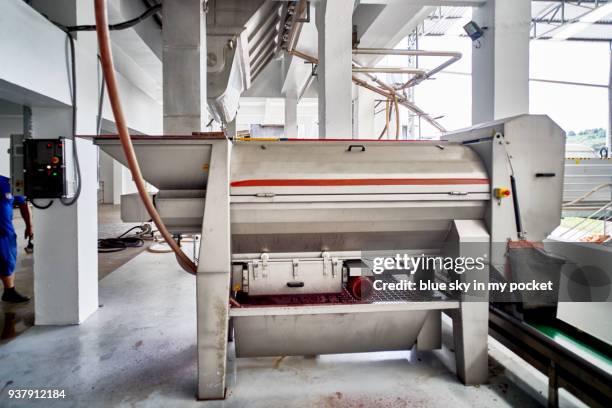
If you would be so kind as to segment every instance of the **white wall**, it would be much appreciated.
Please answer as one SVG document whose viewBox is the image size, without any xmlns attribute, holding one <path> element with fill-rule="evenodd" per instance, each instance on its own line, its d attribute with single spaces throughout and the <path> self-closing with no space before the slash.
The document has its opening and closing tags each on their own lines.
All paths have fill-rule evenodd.
<svg viewBox="0 0 612 408">
<path fill-rule="evenodd" d="M 531 80 L 530 87 L 531 113 L 538 114 L 544 113 L 548 115 L 566 131 L 577 131 L 594 128 L 608 128 L 608 87 L 610 60 L 609 62 L 610 49 L 608 43 L 592 43 L 565 41 L 546 41 L 538 40 L 531 42 Z M 537 81 L 542 79 L 546 80 L 587 83 L 595 86 L 584 86 L 545 82 Z"/>
<path fill-rule="evenodd" d="M 99 153 L 99 161 L 100 169 L 99 173 L 100 177 L 100 181 L 99 186 L 102 191 L 98 198 L 101 198 L 102 203 L 109 204 L 113 204 L 113 188 L 114 184 L 113 175 L 113 164 L 114 160 L 107 154 L 100 150 Z"/>
<path fill-rule="evenodd" d="M 8 154 L 6 153 L 10 146 L 9 139 L 2 137 L 0 139 L 0 175 L 7 177 L 9 177 L 10 170 L 10 166 Z M 1 132 L 1 127 L 0 130 Z"/>
<path fill-rule="evenodd" d="M 237 117 L 237 130 L 249 130 L 251 124 L 266 125 L 284 125 L 284 98 L 268 98 L 242 97 L 240 101 L 240 107 Z M 318 103 L 316 98 L 302 98 L 298 104 L 297 109 L 298 138 L 318 138 Z"/>
<path fill-rule="evenodd" d="M 432 80 L 424 81 L 415 88 L 415 103 L 433 117 L 443 116 L 437 120 L 450 131 L 470 126 L 472 121 L 472 100 L 471 55 L 473 47 L 470 39 L 462 37 L 426 37 L 420 39 L 420 48 L 430 50 L 458 51 L 462 53 L 462 58 L 454 64 L 434 76 Z M 424 57 L 419 59 L 419 67 L 430 69 L 445 60 L 440 58 Z M 425 121 L 421 119 L 421 136 L 430 137 L 440 133 Z M 414 129 L 418 135 L 418 128 Z"/>
<path fill-rule="evenodd" d="M 22 104 L 35 100 L 40 103 L 46 99 L 50 105 L 58 102 L 66 105 L 70 105 L 69 76 L 66 66 L 67 45 L 66 34 L 55 27 L 43 16 L 35 12 L 21 0 L 2 0 L 0 4 L 0 98 L 6 99 L 12 102 Z M 23 88 L 32 92 L 22 92 Z"/>
<path fill-rule="evenodd" d="M 0 116 L 0 175 L 8 177 L 10 176 L 10 162 L 9 155 L 7 151 L 10 146 L 10 135 L 22 133 L 22 120 L 20 116 L 14 116 Z"/>
</svg>

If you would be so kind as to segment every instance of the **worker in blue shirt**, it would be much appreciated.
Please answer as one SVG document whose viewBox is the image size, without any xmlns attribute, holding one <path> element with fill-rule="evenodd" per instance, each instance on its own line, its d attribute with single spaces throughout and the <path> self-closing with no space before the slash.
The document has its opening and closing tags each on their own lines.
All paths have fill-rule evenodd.
<svg viewBox="0 0 612 408">
<path fill-rule="evenodd" d="M 13 196 L 11 193 L 11 186 L 8 178 L 0 175 L 0 278 L 2 281 L 4 289 L 2 297 L 2 301 L 13 303 L 23 303 L 29 301 L 29 297 L 21 295 L 16 291 L 14 283 L 14 273 L 16 264 L 17 252 L 17 236 L 12 222 L 13 218 L 13 209 L 14 205 L 18 206 L 26 225 L 25 234 L 26 239 L 33 237 L 30 210 L 23 196 Z"/>
</svg>

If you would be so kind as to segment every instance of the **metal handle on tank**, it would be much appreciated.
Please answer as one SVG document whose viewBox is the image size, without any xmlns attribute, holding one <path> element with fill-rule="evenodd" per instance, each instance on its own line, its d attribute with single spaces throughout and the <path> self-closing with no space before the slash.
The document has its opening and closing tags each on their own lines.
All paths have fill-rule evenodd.
<svg viewBox="0 0 612 408">
<path fill-rule="evenodd" d="M 366 149 L 364 145 L 350 145 L 347 150 L 349 152 L 351 152 L 353 148 L 360 148 L 362 153 L 366 151 Z"/>
</svg>

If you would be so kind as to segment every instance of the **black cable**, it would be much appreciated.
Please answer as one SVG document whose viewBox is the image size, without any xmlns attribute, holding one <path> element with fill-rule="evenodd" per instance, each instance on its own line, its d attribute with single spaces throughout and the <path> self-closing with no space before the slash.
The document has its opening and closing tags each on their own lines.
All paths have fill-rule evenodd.
<svg viewBox="0 0 612 408">
<path fill-rule="evenodd" d="M 101 133 L 102 121 L 103 108 L 103 104 L 105 95 L 105 78 L 102 74 L 101 84 L 98 101 L 98 114 L 97 119 L 96 130 L 98 137 Z M 101 65 L 101 58 L 98 54 L 98 61 L 100 67 Z"/>
<path fill-rule="evenodd" d="M 138 226 L 133 227 L 129 229 L 119 236 L 118 239 L 122 238 L 130 232 L 136 229 L 143 229 L 142 226 L 138 225 Z"/>
<path fill-rule="evenodd" d="M 132 227 L 117 237 L 115 238 L 108 238 L 98 239 L 98 253 L 105 253 L 118 252 L 128 248 L 141 247 L 144 245 L 144 240 L 139 237 L 148 232 L 149 228 L 145 228 L 146 224 Z M 136 229 L 141 229 L 140 235 L 126 237 L 127 234 Z"/>
<path fill-rule="evenodd" d="M 37 205 L 34 201 L 34 199 L 30 199 L 29 201 L 30 201 L 33 207 L 43 210 L 48 208 L 52 205 L 54 201 L 53 200 L 49 200 L 48 204 L 44 205 Z"/>
<path fill-rule="evenodd" d="M 152 16 L 156 13 L 162 8 L 162 4 L 158 4 L 148 9 L 143 13 L 139 16 L 130 20 L 120 23 L 114 24 L 110 24 L 108 27 L 110 31 L 117 30 L 122 30 L 130 28 Z M 65 28 L 70 32 L 79 31 L 96 31 L 96 25 L 80 25 L 78 26 L 69 26 Z"/>
<path fill-rule="evenodd" d="M 98 240 L 98 253 L 103 253 L 118 252 L 128 248 L 141 247 L 144 245 L 144 241 L 142 239 L 133 237 L 127 237 L 123 238 L 107 238 Z"/>
<path fill-rule="evenodd" d="M 77 96 L 76 65 L 76 55 L 74 38 L 71 33 L 75 31 L 96 31 L 96 25 L 67 26 L 51 21 L 68 35 L 71 56 L 72 108 L 72 140 L 73 156 L 75 165 L 77 186 L 75 194 L 71 199 L 60 198 L 60 202 L 66 206 L 70 206 L 74 204 L 80 196 L 82 183 L 81 182 L 81 172 L 76 143 L 77 113 Z M 143 21 L 157 12 L 161 9 L 162 5 L 158 4 L 148 9 L 141 15 L 133 19 L 121 23 L 109 25 L 109 30 L 121 30 L 130 28 Z M 99 101 L 97 130 L 99 135 L 101 128 L 101 114 L 104 95 L 104 77 Z M 52 201 L 46 206 L 38 206 L 31 201 L 33 206 L 40 209 L 45 209 L 51 207 Z"/>
<path fill-rule="evenodd" d="M 81 173 L 76 142 L 77 116 L 77 91 L 76 68 L 76 55 L 74 38 L 70 32 L 66 32 L 69 40 L 71 57 L 71 63 L 72 101 L 72 143 L 73 157 L 75 166 L 77 186 L 74 196 L 70 199 L 60 198 L 61 203 L 67 206 L 73 205 L 79 198 L 81 191 Z"/>
<path fill-rule="evenodd" d="M 114 238 L 107 238 L 105 239 L 98 239 L 98 253 L 103 253 L 118 252 L 123 250 L 127 248 L 126 244 L 122 241 L 118 239 Z"/>
<path fill-rule="evenodd" d="M 163 28 L 162 21 L 161 17 L 159 12 L 155 14 L 154 13 L 153 17 L 155 21 L 161 30 Z M 141 0 L 142 3 L 148 8 L 153 6 L 157 3 L 151 0 Z M 205 0 L 207 1 L 209 0 Z"/>
</svg>

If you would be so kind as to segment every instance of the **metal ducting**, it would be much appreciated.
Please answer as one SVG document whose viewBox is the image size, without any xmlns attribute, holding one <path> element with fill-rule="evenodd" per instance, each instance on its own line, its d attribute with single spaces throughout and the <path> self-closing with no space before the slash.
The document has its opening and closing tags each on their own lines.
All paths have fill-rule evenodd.
<svg viewBox="0 0 612 408">
<path fill-rule="evenodd" d="M 209 110 L 215 119 L 223 123 L 231 122 L 235 118 L 238 108 L 241 94 L 249 88 L 252 81 L 272 59 L 277 47 L 280 13 L 283 6 L 277 2 L 245 0 L 235 0 L 217 1 L 208 2 L 207 27 L 207 57 L 208 63 L 207 88 Z"/>
</svg>

